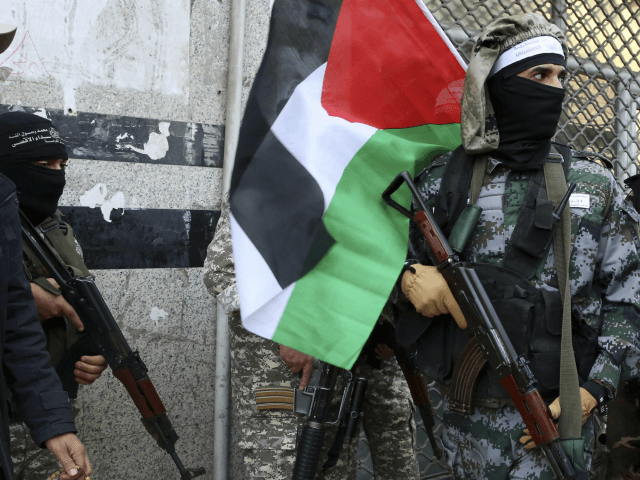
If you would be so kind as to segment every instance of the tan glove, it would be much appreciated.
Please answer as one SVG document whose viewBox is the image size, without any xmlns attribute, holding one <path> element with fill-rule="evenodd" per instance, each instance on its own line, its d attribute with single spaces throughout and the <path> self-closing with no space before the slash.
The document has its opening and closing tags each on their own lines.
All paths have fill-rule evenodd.
<svg viewBox="0 0 640 480">
<path fill-rule="evenodd" d="M 582 411 L 582 425 L 585 423 L 597 405 L 597 401 L 585 388 L 580 388 L 581 403 Z M 524 428 L 524 435 L 519 440 L 526 450 L 530 450 L 536 446 L 531 437 L 528 429 Z M 549 410 L 552 417 L 556 421 L 559 417 L 561 412 L 560 399 L 558 396 L 549 406 Z"/>
<path fill-rule="evenodd" d="M 467 329 L 467 323 L 445 280 L 436 267 L 417 264 L 412 266 L 416 271 L 416 275 L 410 271 L 406 271 L 402 278 L 401 287 L 404 294 L 412 303 L 418 312 L 425 316 L 430 317 L 450 313 L 460 328 Z"/>
</svg>

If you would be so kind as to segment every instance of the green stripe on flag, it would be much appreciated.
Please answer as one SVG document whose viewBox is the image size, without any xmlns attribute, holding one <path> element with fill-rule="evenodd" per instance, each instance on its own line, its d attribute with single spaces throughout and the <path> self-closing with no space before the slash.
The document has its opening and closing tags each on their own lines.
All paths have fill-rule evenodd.
<svg viewBox="0 0 640 480">
<path fill-rule="evenodd" d="M 351 368 L 369 335 L 388 297 L 406 258 L 408 239 L 408 219 L 382 202 L 381 195 L 398 173 L 405 170 L 414 175 L 427 165 L 435 155 L 455 149 L 460 143 L 460 124 L 428 125 L 404 129 L 380 130 L 358 151 L 345 170 L 324 218 L 325 225 L 337 242 L 315 268 L 297 282 L 273 337 L 274 341 L 305 352 L 324 361 L 343 368 Z M 394 195 L 394 199 L 406 207 L 410 205 L 410 193 L 406 185 Z"/>
</svg>

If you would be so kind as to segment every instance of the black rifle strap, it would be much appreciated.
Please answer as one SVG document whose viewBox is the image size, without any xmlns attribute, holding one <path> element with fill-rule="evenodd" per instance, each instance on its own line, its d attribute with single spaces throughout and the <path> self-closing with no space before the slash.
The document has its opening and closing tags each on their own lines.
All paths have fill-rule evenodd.
<svg viewBox="0 0 640 480">
<path fill-rule="evenodd" d="M 330 468 L 336 465 L 340 455 L 344 442 L 346 430 L 346 425 L 341 425 L 338 429 L 332 445 L 330 449 L 327 454 L 327 458 L 326 462 L 322 465 L 323 472 Z"/>
<path fill-rule="evenodd" d="M 472 179 L 472 175 L 474 168 L 475 156 L 469 155 L 465 152 L 462 145 L 455 150 L 447 163 L 443 174 L 439 191 L 435 198 L 434 215 L 436 221 L 442 230 L 445 236 L 449 237 L 451 231 L 467 204 L 469 196 L 469 189 Z"/>
</svg>

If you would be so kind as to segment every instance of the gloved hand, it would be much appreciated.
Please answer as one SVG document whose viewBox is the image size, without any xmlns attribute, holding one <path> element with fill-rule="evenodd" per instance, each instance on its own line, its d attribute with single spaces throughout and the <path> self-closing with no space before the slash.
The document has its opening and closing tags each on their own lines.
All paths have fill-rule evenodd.
<svg viewBox="0 0 640 480">
<path fill-rule="evenodd" d="M 408 270 L 403 276 L 401 284 L 402 291 L 415 307 L 418 312 L 425 316 L 430 317 L 450 313 L 460 328 L 467 329 L 467 323 L 445 280 L 436 267 L 416 264 L 412 266 L 416 270 L 415 274 Z"/>
<path fill-rule="evenodd" d="M 581 403 L 582 409 L 582 425 L 585 423 L 597 405 L 597 401 L 585 388 L 580 388 Z M 529 431 L 526 427 L 524 430 L 524 434 L 519 440 L 519 441 L 527 451 L 535 447 L 536 445 L 531 436 Z M 560 399 L 558 396 L 549 406 L 549 410 L 552 417 L 556 421 L 559 417 L 561 412 Z"/>
</svg>

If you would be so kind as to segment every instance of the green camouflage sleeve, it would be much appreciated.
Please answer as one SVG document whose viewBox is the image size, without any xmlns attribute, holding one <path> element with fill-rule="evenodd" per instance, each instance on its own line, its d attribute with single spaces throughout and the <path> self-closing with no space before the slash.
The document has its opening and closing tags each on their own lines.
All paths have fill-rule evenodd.
<svg viewBox="0 0 640 480">
<path fill-rule="evenodd" d="M 602 326 L 598 342 L 601 350 L 591 371 L 589 379 L 601 381 L 615 391 L 620 379 L 622 364 L 630 358 L 638 358 L 639 353 L 640 299 L 640 261 L 634 223 L 638 214 L 623 200 L 615 181 L 611 175 L 611 204 L 605 217 L 598 254 L 596 276 L 599 286 L 602 290 L 603 301 L 600 315 Z"/>
<path fill-rule="evenodd" d="M 231 313 L 240 309 L 233 257 L 229 212 L 229 194 L 227 193 L 222 201 L 221 214 L 213 239 L 207 250 L 207 255 L 204 264 L 204 282 L 210 294 L 216 297 L 217 301 L 221 303 L 226 313 Z"/>
</svg>

